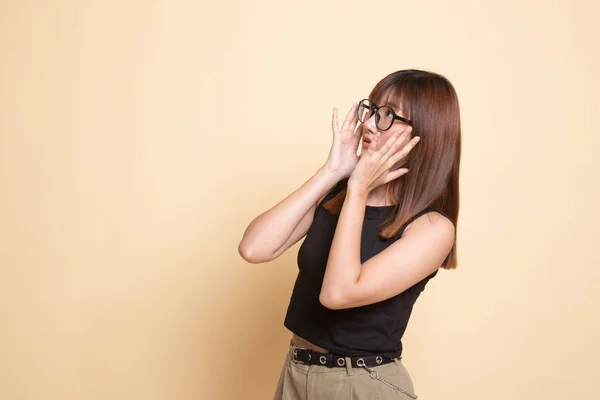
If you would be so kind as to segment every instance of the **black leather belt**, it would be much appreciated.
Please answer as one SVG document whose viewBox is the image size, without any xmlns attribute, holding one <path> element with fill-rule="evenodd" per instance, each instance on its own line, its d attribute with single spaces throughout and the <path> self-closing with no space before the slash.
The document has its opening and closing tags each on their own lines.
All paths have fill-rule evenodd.
<svg viewBox="0 0 600 400">
<path fill-rule="evenodd" d="M 346 367 L 346 356 L 340 356 L 330 353 L 322 353 L 306 348 L 294 347 L 293 352 L 293 360 L 306 364 L 326 366 L 330 368 L 335 367 Z M 356 368 L 365 366 L 369 367 L 373 367 L 386 364 L 394 361 L 396 359 L 383 356 L 352 356 L 350 358 L 352 367 Z"/>
</svg>

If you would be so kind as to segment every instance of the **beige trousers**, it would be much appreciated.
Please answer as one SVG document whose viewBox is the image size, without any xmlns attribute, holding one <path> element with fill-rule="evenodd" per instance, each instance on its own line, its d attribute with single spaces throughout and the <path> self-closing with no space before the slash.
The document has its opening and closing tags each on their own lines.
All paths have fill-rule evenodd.
<svg viewBox="0 0 600 400">
<path fill-rule="evenodd" d="M 297 347 L 290 343 L 288 351 L 275 391 L 274 400 L 375 400 L 400 399 L 413 400 L 417 398 L 410 375 L 402 363 L 401 359 L 397 359 L 393 362 L 369 368 L 370 372 L 363 367 L 351 367 L 350 358 L 346 358 L 346 366 L 329 368 L 324 366 L 304 364 L 293 360 L 293 351 Z"/>
</svg>

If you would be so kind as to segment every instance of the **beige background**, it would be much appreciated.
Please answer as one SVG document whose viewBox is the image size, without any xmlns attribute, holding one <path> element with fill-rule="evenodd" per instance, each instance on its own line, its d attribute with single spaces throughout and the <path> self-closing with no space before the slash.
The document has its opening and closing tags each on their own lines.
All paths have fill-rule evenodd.
<svg viewBox="0 0 600 400">
<path fill-rule="evenodd" d="M 282 324 L 296 274 L 297 245 L 272 263 L 251 266 L 237 254 L 237 245 L 248 222 L 303 184 L 325 160 L 329 151 L 331 110 L 336 105 L 344 116 L 353 101 L 365 97 L 378 80 L 397 69 L 420 68 L 442 73 L 455 85 L 461 104 L 463 143 L 458 243 L 459 269 L 440 273 L 419 299 L 404 339 L 404 359 L 421 399 L 598 399 L 600 257 L 598 251 L 600 215 L 598 107 L 600 103 L 600 4 L 596 1 L 436 1 L 220 2 L 115 0 L 111 1 L 0 1 L 0 398 L 8 400 L 43 399 L 271 399 L 291 334 Z"/>
</svg>

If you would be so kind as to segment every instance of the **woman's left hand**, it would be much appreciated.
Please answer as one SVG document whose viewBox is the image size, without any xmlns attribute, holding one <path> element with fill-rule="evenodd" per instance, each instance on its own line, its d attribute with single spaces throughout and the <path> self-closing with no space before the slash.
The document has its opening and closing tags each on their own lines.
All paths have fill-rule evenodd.
<svg viewBox="0 0 600 400">
<path fill-rule="evenodd" d="M 408 172 L 408 168 L 401 168 L 391 171 L 390 170 L 395 164 L 406 156 L 415 146 L 421 137 L 416 136 L 411 140 L 404 144 L 408 137 L 412 129 L 410 125 L 392 135 L 382 146 L 379 146 L 380 132 L 377 133 L 363 155 L 362 154 L 348 181 L 348 187 L 353 187 L 358 189 L 367 193 L 377 187 L 400 177 Z"/>
</svg>

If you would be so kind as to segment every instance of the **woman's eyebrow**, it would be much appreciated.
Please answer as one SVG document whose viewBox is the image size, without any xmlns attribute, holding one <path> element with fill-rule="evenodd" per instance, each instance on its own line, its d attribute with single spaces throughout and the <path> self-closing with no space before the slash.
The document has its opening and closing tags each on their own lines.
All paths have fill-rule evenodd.
<svg viewBox="0 0 600 400">
<path fill-rule="evenodd" d="M 389 103 L 388 106 L 390 106 L 395 109 L 400 110 L 400 112 L 404 112 L 403 111 L 399 105 L 393 102 Z"/>
</svg>

